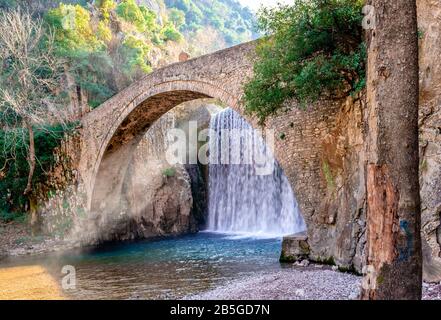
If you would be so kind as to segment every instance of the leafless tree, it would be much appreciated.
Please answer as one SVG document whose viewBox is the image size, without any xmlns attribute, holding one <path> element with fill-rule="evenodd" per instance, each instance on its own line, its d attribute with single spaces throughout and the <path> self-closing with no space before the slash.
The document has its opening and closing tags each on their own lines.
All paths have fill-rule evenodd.
<svg viewBox="0 0 441 320">
<path fill-rule="evenodd" d="M 64 123 L 64 115 L 57 92 L 63 75 L 63 62 L 55 56 L 54 33 L 45 28 L 43 21 L 22 10 L 0 12 L 0 128 L 8 134 L 6 150 L 1 150 L 14 157 L 16 151 L 14 147 L 17 140 L 28 141 L 27 154 L 29 169 L 27 184 L 24 194 L 28 195 L 32 189 L 32 181 L 37 161 L 35 149 L 34 132 L 35 128 L 44 128 L 49 124 Z"/>
</svg>

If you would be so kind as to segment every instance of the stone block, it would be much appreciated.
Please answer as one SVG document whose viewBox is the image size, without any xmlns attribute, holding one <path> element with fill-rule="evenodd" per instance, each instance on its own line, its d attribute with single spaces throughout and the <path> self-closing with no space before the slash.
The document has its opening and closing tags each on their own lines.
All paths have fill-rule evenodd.
<svg viewBox="0 0 441 320">
<path fill-rule="evenodd" d="M 308 259 L 309 254 L 310 252 L 310 248 L 308 242 L 307 243 L 308 238 L 306 233 L 299 233 L 294 235 L 284 236 L 282 243 L 282 252 L 280 258 L 280 262 L 295 262 L 301 260 Z"/>
</svg>

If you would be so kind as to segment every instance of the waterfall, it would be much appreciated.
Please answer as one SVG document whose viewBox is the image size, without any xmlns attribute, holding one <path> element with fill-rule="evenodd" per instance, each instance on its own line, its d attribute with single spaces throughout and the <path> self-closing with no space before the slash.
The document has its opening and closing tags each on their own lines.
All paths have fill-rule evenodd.
<svg viewBox="0 0 441 320">
<path fill-rule="evenodd" d="M 290 185 L 281 168 L 266 146 L 259 132 L 254 130 L 238 113 L 228 108 L 212 117 L 210 124 L 209 165 L 209 205 L 208 230 L 229 233 L 266 234 L 279 236 L 305 231 L 306 227 Z M 263 174 L 261 168 L 267 168 Z"/>
</svg>

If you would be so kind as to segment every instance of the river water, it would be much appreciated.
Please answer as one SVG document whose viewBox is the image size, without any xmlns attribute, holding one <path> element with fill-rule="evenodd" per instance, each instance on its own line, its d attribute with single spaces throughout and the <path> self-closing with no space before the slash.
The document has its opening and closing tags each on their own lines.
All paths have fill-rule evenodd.
<svg viewBox="0 0 441 320">
<path fill-rule="evenodd" d="M 18 258 L 3 263 L 0 267 L 23 265 L 39 265 L 44 267 L 53 277 L 61 282 L 63 275 L 61 271 L 63 266 L 70 265 L 76 268 L 76 290 L 65 290 L 64 294 L 71 299 L 163 299 L 180 298 L 190 295 L 200 293 L 224 284 L 228 281 L 257 273 L 279 270 L 284 267 L 278 261 L 281 245 L 281 239 L 275 238 L 245 238 L 238 236 L 215 233 L 202 232 L 197 234 L 171 239 L 122 244 L 96 249 L 59 255 L 48 255 L 36 257 Z"/>
<path fill-rule="evenodd" d="M 115 245 L 54 255 L 12 259 L 0 267 L 23 265 L 42 266 L 60 283 L 64 275 L 60 272 L 64 266 L 74 266 L 76 274 L 76 288 L 63 291 L 67 298 L 74 299 L 177 299 L 196 294 L 221 286 L 229 281 L 258 273 L 279 271 L 283 266 L 278 261 L 281 248 L 281 239 L 283 235 L 304 231 L 306 228 L 295 198 L 287 179 L 274 157 L 268 151 L 262 139 L 242 117 L 231 109 L 226 109 L 213 117 L 210 126 L 213 134 L 210 138 L 209 197 L 208 227 L 210 231 L 176 238 Z M 230 133 L 235 130 L 229 139 L 225 140 L 225 133 Z M 223 162 L 225 153 L 229 156 L 228 163 Z M 259 154 L 265 154 L 264 159 L 256 159 Z M 263 173 L 257 170 L 263 168 L 271 168 Z"/>
</svg>

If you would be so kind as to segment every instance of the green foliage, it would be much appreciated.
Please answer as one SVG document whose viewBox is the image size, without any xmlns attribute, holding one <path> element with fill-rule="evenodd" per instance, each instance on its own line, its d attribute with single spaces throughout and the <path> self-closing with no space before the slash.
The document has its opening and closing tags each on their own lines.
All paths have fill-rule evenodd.
<svg viewBox="0 0 441 320">
<path fill-rule="evenodd" d="M 96 33 L 92 27 L 90 11 L 79 5 L 66 5 L 61 3 L 59 7 L 49 11 L 46 16 L 46 21 L 56 32 L 57 45 L 61 55 L 70 56 L 74 52 L 79 50 L 91 52 L 104 48 L 104 43 L 97 37 Z"/>
<path fill-rule="evenodd" d="M 167 24 L 163 29 L 162 31 L 163 37 L 165 41 L 172 41 L 177 42 L 182 41 L 183 37 L 181 33 L 175 29 L 177 28 L 172 24 Z"/>
<path fill-rule="evenodd" d="M 128 63 L 127 67 L 124 68 L 128 74 L 137 67 L 138 67 L 147 74 L 153 70 L 146 59 L 147 54 L 151 48 L 142 41 L 143 40 L 133 36 L 128 36 L 125 40 L 123 44 L 124 48 L 123 49 L 123 55 L 125 56 Z"/>
<path fill-rule="evenodd" d="M 70 73 L 75 77 L 75 84 L 87 92 L 89 97 L 89 105 L 93 108 L 98 106 L 114 94 L 115 94 L 116 89 L 114 89 L 109 76 L 112 72 L 113 65 L 112 60 L 108 53 L 105 51 L 101 51 L 89 52 L 80 50 L 82 51 L 77 51 L 71 52 L 69 56 L 70 64 Z"/>
<path fill-rule="evenodd" d="M 169 19 L 174 25 L 177 29 L 183 27 L 186 21 L 185 13 L 179 9 L 173 8 L 169 10 Z"/>
<path fill-rule="evenodd" d="M 48 11 L 45 18 L 48 25 L 56 34 L 58 54 L 69 61 L 69 73 L 75 77 L 75 85 L 84 90 L 88 97 L 89 105 L 93 108 L 100 104 L 141 76 L 152 71 L 149 54 L 153 46 L 160 46 L 167 41 L 181 41 L 182 36 L 172 23 L 166 23 L 163 28 L 157 23 L 156 14 L 144 6 L 138 4 L 133 0 L 116 1 L 112 0 L 101 0 L 94 3 L 100 13 L 98 17 L 93 18 L 88 8 L 78 5 L 71 5 L 61 4 L 54 9 Z"/>
<path fill-rule="evenodd" d="M 254 26 L 254 16 L 250 10 L 241 6 L 240 3 L 234 0 L 214 0 L 210 1 L 196 0 L 165 0 L 167 7 L 170 8 L 170 20 L 178 30 L 187 34 L 191 37 L 192 34 L 209 26 L 211 26 L 218 30 L 224 38 L 227 45 L 232 45 L 247 41 L 257 37 Z"/>
<path fill-rule="evenodd" d="M 2 210 L 0 210 L 0 222 L 8 223 L 11 222 L 17 222 L 22 223 L 26 221 L 27 220 L 27 216 L 26 213 L 20 212 L 10 212 Z"/>
<path fill-rule="evenodd" d="M 261 10 L 259 20 L 259 28 L 268 36 L 261 41 L 257 49 L 258 57 L 254 67 L 254 77 L 246 84 L 244 99 L 247 111 L 258 115 L 262 122 L 270 115 L 283 108 L 285 102 L 289 99 L 295 99 L 303 106 L 316 101 L 324 94 L 332 95 L 336 93 L 354 93 L 362 89 L 365 84 L 365 68 L 366 50 L 363 41 L 361 24 L 362 18 L 362 1 L 346 0 L 313 0 L 309 1 L 296 1 L 293 5 Z"/>
<path fill-rule="evenodd" d="M 107 21 L 110 19 L 110 15 L 113 9 L 114 10 L 115 9 L 117 5 L 115 1 L 113 0 L 97 0 L 96 3 L 97 8 L 99 9 L 103 18 Z"/>
<path fill-rule="evenodd" d="M 109 81 L 113 65 L 112 60 L 107 51 L 107 43 L 112 39 L 112 33 L 105 18 L 98 23 L 96 31 L 93 27 L 90 14 L 88 10 L 78 5 L 68 5 L 60 4 L 60 6 L 48 12 L 45 17 L 46 22 L 51 29 L 55 30 L 57 50 L 59 55 L 69 61 L 70 73 L 75 79 L 75 84 L 87 92 L 89 97 L 89 103 L 93 108 L 102 103 L 114 94 L 115 90 Z M 106 17 L 109 9 L 114 7 L 110 1 L 100 1 L 99 7 L 104 17 Z"/>
<path fill-rule="evenodd" d="M 176 174 L 176 169 L 172 167 L 170 168 L 168 168 L 164 169 L 162 173 L 164 177 L 174 177 Z"/>
<path fill-rule="evenodd" d="M 40 15 L 45 13 L 49 9 L 59 5 L 61 1 L 66 4 L 79 4 L 85 6 L 91 0 L 61 0 L 63 1 L 57 0 L 0 0 L 0 9 L 15 9 L 20 7 L 36 15 Z"/>
<path fill-rule="evenodd" d="M 27 160 L 27 150 L 29 142 L 28 132 L 20 128 L 6 130 L 0 130 L 0 208 L 0 212 L 24 212 L 27 204 L 27 199 L 23 194 L 26 187 L 29 167 Z M 69 127 L 59 125 L 53 126 L 47 126 L 39 128 L 34 128 L 37 164 L 36 170 L 33 179 L 33 183 L 43 182 L 45 178 L 45 174 L 55 162 L 53 151 L 60 143 L 63 138 L 65 133 L 72 130 L 74 125 L 72 123 Z M 12 130 L 19 130 L 22 132 L 12 132 Z"/>
<path fill-rule="evenodd" d="M 0 0 L 0 9 L 8 9 L 15 8 L 17 5 L 17 0 Z"/>
<path fill-rule="evenodd" d="M 154 13 L 147 8 L 143 6 L 138 6 L 134 0 L 123 0 L 116 8 L 117 14 L 127 22 L 131 23 L 136 26 L 137 30 L 140 32 L 144 32 L 147 30 L 152 30 L 155 26 L 155 19 L 156 17 Z"/>
</svg>

